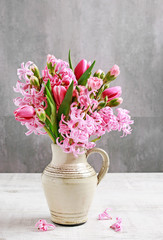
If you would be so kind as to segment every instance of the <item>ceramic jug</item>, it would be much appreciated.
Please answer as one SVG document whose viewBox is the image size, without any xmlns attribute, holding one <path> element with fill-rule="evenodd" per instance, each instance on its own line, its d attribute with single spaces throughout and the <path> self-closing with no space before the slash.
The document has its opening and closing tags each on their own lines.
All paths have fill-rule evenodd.
<svg viewBox="0 0 163 240">
<path fill-rule="evenodd" d="M 42 176 L 42 182 L 44 191 L 47 201 L 51 215 L 51 220 L 55 223 L 66 225 L 77 225 L 85 223 L 87 220 L 87 216 L 89 208 L 93 199 L 94 194 L 97 186 L 107 172 L 109 167 L 109 158 L 106 152 L 99 148 L 94 148 L 87 151 L 83 154 L 77 156 L 76 158 L 72 153 L 64 153 L 61 147 L 55 144 L 52 144 L 52 160 L 48 166 L 44 169 Z M 93 153 L 100 153 L 103 159 L 102 167 L 99 173 L 97 174 L 87 161 L 88 156 Z"/>
</svg>

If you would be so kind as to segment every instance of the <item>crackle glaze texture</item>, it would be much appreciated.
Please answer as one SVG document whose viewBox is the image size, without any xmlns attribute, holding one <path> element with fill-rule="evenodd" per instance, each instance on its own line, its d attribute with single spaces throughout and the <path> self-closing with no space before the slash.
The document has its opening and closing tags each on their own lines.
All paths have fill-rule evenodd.
<svg viewBox="0 0 163 240">
<path fill-rule="evenodd" d="M 163 70 L 162 66 L 163 60 L 163 0 L 79 0 L 73 0 L 69 1 L 61 0 L 39 0 L 35 1 L 23 0 L 0 0 L 0 77 L 0 168 L 0 172 L 42 172 L 51 157 L 50 140 L 47 136 L 38 136 L 32 135 L 26 138 L 25 134 L 26 128 L 20 125 L 20 123 L 15 121 L 13 114 L 15 107 L 11 100 L 19 95 L 13 92 L 12 86 L 15 86 L 17 79 L 16 71 L 20 64 L 29 60 L 34 61 L 40 69 L 43 69 L 46 63 L 46 56 L 48 53 L 53 54 L 58 58 L 67 60 L 68 50 L 71 49 L 72 59 L 74 67 L 82 58 L 92 61 L 96 59 L 95 69 L 102 68 L 105 72 L 116 63 L 120 66 L 121 74 L 110 86 L 122 86 L 122 96 L 124 100 L 122 107 L 130 110 L 131 115 L 135 121 L 132 134 L 124 139 L 120 138 L 121 134 L 113 133 L 107 134 L 97 143 L 97 147 L 100 147 L 109 153 L 111 161 L 110 172 L 154 172 L 163 171 L 163 143 L 162 139 L 163 133 L 163 99 L 162 95 L 163 91 Z M 92 155 L 89 161 L 96 170 L 100 170 L 100 160 L 97 155 L 97 161 L 93 161 Z"/>
<path fill-rule="evenodd" d="M 109 167 L 109 159 L 107 154 L 103 150 L 96 148 L 89 151 L 85 154 L 80 155 L 76 159 L 73 154 L 64 153 L 60 147 L 55 144 L 52 144 L 52 160 L 48 166 L 44 169 L 42 176 L 42 182 L 44 191 L 47 201 L 51 215 L 51 219 L 53 222 L 65 225 L 76 225 L 84 223 L 87 221 L 87 217 L 88 211 L 94 195 L 97 185 L 101 180 L 107 172 Z M 86 156 L 95 152 L 100 153 L 103 159 L 103 164 L 101 170 L 97 176 L 96 171 L 88 164 Z"/>
</svg>

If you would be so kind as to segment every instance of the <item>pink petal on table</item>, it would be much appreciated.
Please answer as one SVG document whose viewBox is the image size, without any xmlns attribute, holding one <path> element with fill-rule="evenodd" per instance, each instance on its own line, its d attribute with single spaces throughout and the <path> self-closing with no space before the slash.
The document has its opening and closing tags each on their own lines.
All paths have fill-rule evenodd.
<svg viewBox="0 0 163 240">
<path fill-rule="evenodd" d="M 108 209 L 104 209 L 106 210 L 102 213 L 98 215 L 98 220 L 108 220 L 113 218 L 109 215 L 108 210 L 111 210 L 107 208 Z"/>
<path fill-rule="evenodd" d="M 120 218 L 116 218 L 117 222 L 110 226 L 110 228 L 114 230 L 116 232 L 123 230 L 122 229 L 122 219 Z"/>
<path fill-rule="evenodd" d="M 52 228 L 50 229 L 55 229 L 55 225 L 51 224 L 49 224 L 45 221 L 47 220 L 41 219 L 35 224 L 35 227 L 40 231 L 47 231 L 48 229 L 48 227 L 51 227 L 49 229 Z"/>
</svg>

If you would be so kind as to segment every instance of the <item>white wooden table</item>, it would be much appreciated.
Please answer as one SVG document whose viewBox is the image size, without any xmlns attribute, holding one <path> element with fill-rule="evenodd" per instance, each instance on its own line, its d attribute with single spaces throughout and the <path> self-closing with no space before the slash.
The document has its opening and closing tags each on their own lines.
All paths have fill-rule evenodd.
<svg viewBox="0 0 163 240">
<path fill-rule="evenodd" d="M 59 240 L 85 240 L 118 239 L 133 240 L 137 239 L 142 240 L 163 240 L 163 173 L 120 173 L 111 174 L 109 173 L 99 185 L 97 189 L 96 194 L 89 213 L 89 218 L 87 223 L 83 225 L 75 227 L 65 227 L 57 225 L 55 230 L 46 232 L 39 232 L 34 227 L 35 224 L 41 217 L 50 223 L 50 215 L 41 184 L 40 174 L 0 174 L 0 240 L 38 240 Z M 120 217 L 122 218 L 123 228 L 122 232 L 117 233 L 108 227 L 115 221 L 113 220 L 109 220 L 101 221 L 97 220 L 97 215 L 108 207 L 112 209 L 111 214 L 113 218 Z"/>
</svg>

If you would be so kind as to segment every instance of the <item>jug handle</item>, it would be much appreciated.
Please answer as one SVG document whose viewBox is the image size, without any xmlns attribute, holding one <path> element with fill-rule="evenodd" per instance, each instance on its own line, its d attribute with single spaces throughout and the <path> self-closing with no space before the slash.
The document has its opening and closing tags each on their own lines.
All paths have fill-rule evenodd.
<svg viewBox="0 0 163 240">
<path fill-rule="evenodd" d="M 97 179 L 98 180 L 97 185 L 98 185 L 108 171 L 110 163 L 109 157 L 107 153 L 102 149 L 98 148 L 93 148 L 89 150 L 88 150 L 86 154 L 87 159 L 89 155 L 93 153 L 99 153 L 102 157 L 103 161 L 102 166 L 99 173 L 98 172 Z"/>
</svg>

